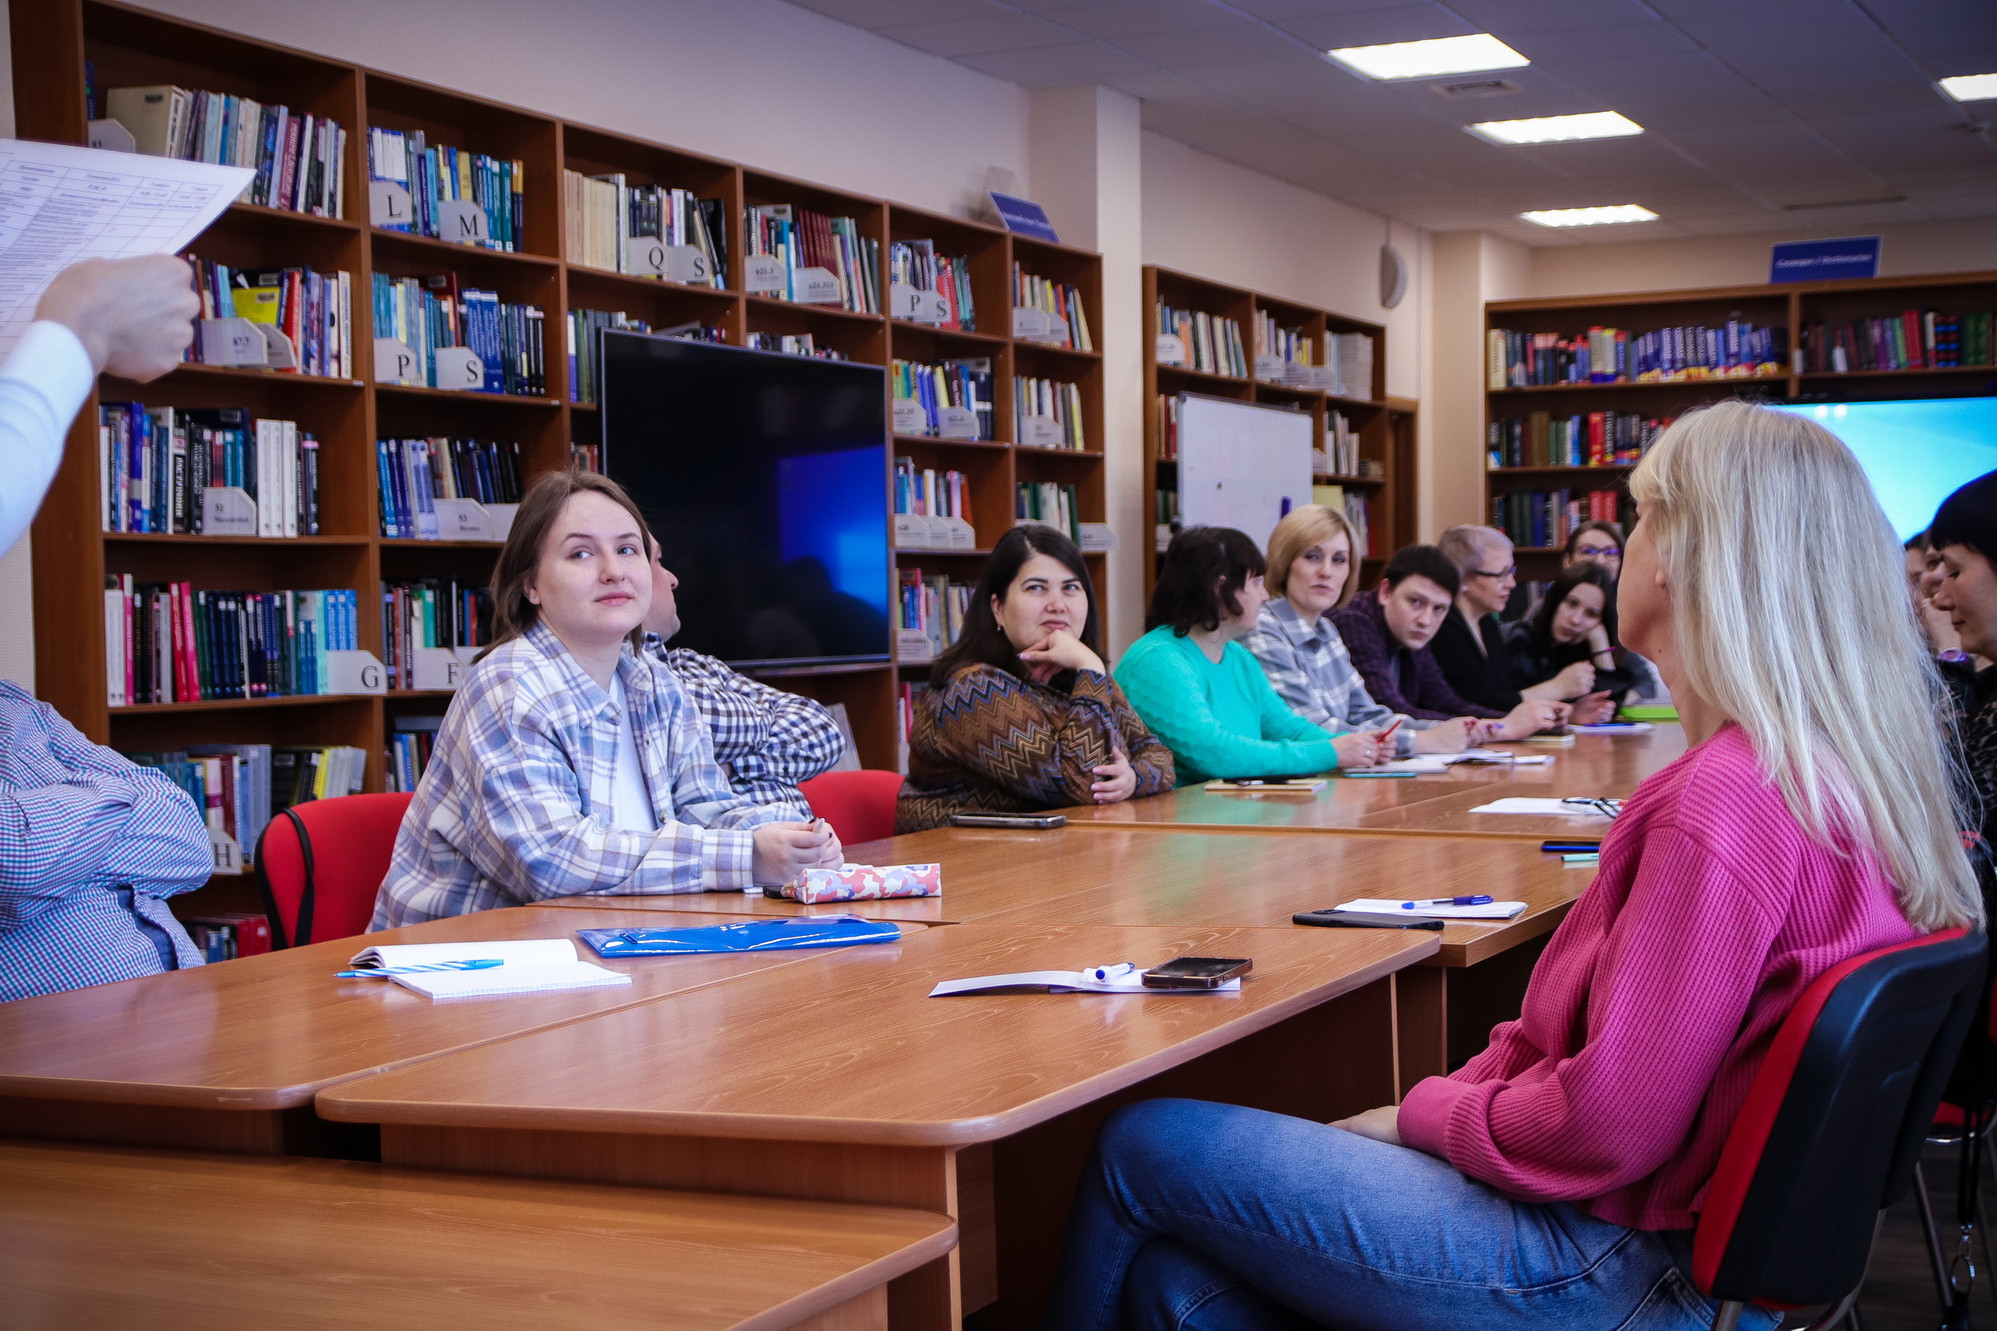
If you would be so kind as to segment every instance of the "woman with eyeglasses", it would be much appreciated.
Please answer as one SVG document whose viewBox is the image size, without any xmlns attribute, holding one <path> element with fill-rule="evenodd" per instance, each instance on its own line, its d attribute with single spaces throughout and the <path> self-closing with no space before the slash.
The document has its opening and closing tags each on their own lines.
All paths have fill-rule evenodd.
<svg viewBox="0 0 1997 1331">
<path fill-rule="evenodd" d="M 1461 697 L 1490 709 L 1508 712 L 1524 699 L 1575 702 L 1573 720 L 1584 725 L 1606 719 L 1612 709 L 1605 695 L 1595 693 L 1595 664 L 1579 659 L 1550 674 L 1517 675 L 1499 618 L 1517 583 L 1513 544 L 1503 532 L 1491 527 L 1462 525 L 1445 530 L 1437 545 L 1459 569 L 1461 582 L 1455 605 L 1429 645 L 1449 684 Z"/>
<path fill-rule="evenodd" d="M 1937 675 L 1908 609 L 1897 541 L 1855 456 L 1811 419 L 1729 401 L 1681 415 L 1638 465 L 1630 484 L 1641 510 L 1617 592 L 1622 629 L 1671 681 L 1691 747 L 1637 787 L 1604 837 L 1598 873 L 1554 933 L 1533 971 L 1518 1019 L 1495 1027 L 1487 1048 L 1454 1072 L 1417 1081 L 1401 1100 L 1330 1124 L 1241 1106 L 1176 1098 L 1131 1103 L 1106 1119 L 1076 1195 L 1045 1331 L 1445 1327 L 1503 1331 L 1581 1327 L 1681 1331 L 1711 1326 L 1716 1309 L 1693 1279 L 1692 1232 L 1715 1170 L 1781 1024 L 1808 985 L 1849 958 L 1947 928 L 1980 928 L 1984 909 L 1959 833 L 1965 813 L 1951 777 Z M 1793 579 L 1793 533 L 1801 530 L 1837 579 Z M 1783 1314 L 1751 1306 L 1737 1320 L 1743 1331 L 1769 1331 Z"/>
<path fill-rule="evenodd" d="M 1620 578 L 1625 535 L 1620 523 L 1603 520 L 1591 520 L 1578 524 L 1563 547 L 1567 564 L 1583 560 L 1597 563 L 1608 569 L 1612 581 Z"/>
</svg>

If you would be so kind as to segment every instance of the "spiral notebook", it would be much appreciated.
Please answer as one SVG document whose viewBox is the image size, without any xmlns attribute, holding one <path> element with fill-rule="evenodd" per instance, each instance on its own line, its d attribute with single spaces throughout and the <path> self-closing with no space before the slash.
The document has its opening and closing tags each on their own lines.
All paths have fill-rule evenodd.
<svg viewBox="0 0 1997 1331">
<path fill-rule="evenodd" d="M 432 1000 L 629 985 L 631 976 L 580 959 L 571 939 L 552 939 L 374 946 L 357 953 L 351 964 L 360 969 L 381 969 L 383 978 Z M 500 964 L 479 969 L 403 971 L 399 968 L 475 960 L 497 960 Z"/>
</svg>

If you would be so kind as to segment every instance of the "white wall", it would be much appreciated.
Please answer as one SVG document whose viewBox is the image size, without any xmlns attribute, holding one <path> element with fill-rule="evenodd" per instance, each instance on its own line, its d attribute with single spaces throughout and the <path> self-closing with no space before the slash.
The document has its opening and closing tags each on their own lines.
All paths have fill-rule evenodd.
<svg viewBox="0 0 1997 1331">
<path fill-rule="evenodd" d="M 847 190 L 969 216 L 993 169 L 1025 178 L 1026 90 L 779 0 L 426 0 L 148 0 L 148 8 L 534 110 Z"/>
<path fill-rule="evenodd" d="M 10 632 L 0 632 L 0 678 L 12 680 L 31 690 L 34 686 L 32 587 L 32 568 L 29 539 L 25 537 L 0 558 L 0 625 L 9 626 Z M 13 136 L 14 120 L 7 0 L 0 0 L 0 138 Z"/>
</svg>

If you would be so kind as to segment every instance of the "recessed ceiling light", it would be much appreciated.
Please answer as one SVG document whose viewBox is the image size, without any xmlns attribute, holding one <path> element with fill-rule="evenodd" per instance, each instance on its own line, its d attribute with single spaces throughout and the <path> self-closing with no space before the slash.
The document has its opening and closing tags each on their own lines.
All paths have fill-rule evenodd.
<svg viewBox="0 0 1997 1331">
<path fill-rule="evenodd" d="M 1466 127 L 1471 132 L 1493 142 L 1516 145 L 1631 136 L 1644 133 L 1642 127 L 1616 112 L 1592 113 L 1475 123 Z"/>
<path fill-rule="evenodd" d="M 1942 89 L 1955 99 L 1964 102 L 1997 98 L 1997 73 L 1948 77 L 1938 81 Z"/>
<path fill-rule="evenodd" d="M 1530 63 L 1528 59 L 1489 34 L 1475 34 L 1466 36 L 1329 50 L 1326 55 L 1367 78 L 1378 80 L 1396 80 L 1523 67 Z"/>
<path fill-rule="evenodd" d="M 1544 227 L 1569 227 L 1641 222 L 1655 219 L 1659 216 L 1647 208 L 1632 204 L 1623 205 L 1530 211 L 1519 214 L 1522 219 Z"/>
</svg>

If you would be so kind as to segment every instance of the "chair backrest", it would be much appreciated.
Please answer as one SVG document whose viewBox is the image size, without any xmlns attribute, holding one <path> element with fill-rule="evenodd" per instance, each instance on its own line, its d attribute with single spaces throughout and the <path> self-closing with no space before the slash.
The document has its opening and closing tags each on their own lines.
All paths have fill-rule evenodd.
<svg viewBox="0 0 1997 1331">
<path fill-rule="evenodd" d="M 1782 1307 L 1836 1302 L 1862 1281 L 1879 1211 L 1903 1193 L 1973 1013 L 1987 955 L 1984 936 L 1956 929 L 1854 957 L 1824 973 L 1804 991 L 1775 1035 L 1709 1184 L 1694 1240 L 1694 1280 L 1714 1298 Z"/>
<path fill-rule="evenodd" d="M 832 771 L 802 782 L 800 787 L 815 815 L 829 822 L 843 844 L 849 845 L 893 836 L 897 801 L 903 779 L 900 773 L 874 770 Z"/>
<path fill-rule="evenodd" d="M 274 949 L 364 934 L 371 919 L 378 890 L 386 875 L 399 826 L 413 797 L 407 792 L 345 796 L 312 801 L 286 809 L 272 818 L 259 840 L 255 855 L 256 874 L 270 920 Z"/>
</svg>

